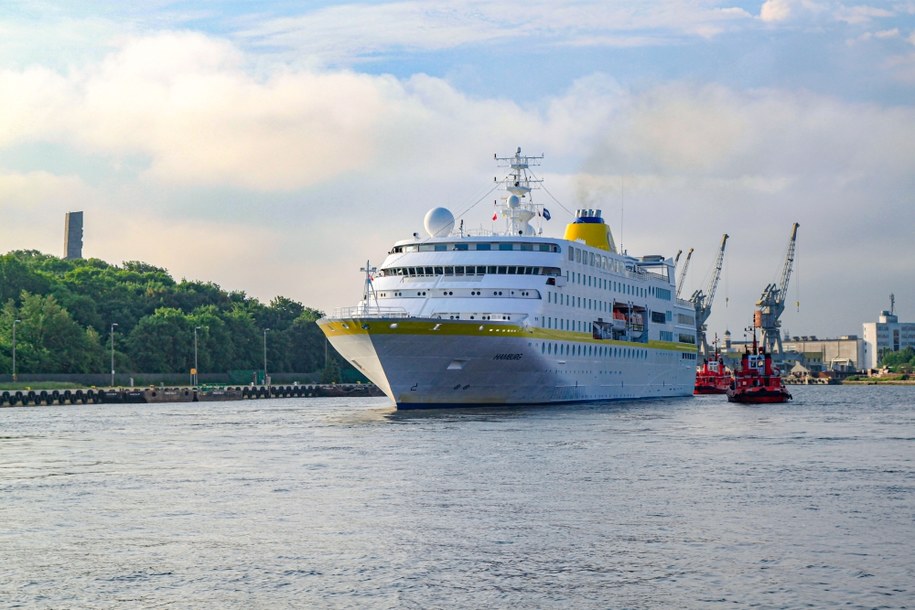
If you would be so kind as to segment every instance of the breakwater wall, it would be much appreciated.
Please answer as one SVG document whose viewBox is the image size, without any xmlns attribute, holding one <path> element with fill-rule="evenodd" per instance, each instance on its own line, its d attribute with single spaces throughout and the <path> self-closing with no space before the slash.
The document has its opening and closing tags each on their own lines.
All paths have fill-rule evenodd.
<svg viewBox="0 0 915 610">
<path fill-rule="evenodd" d="M 376 386 L 369 384 L 309 384 L 303 385 L 235 386 L 212 388 L 172 387 L 78 389 L 74 390 L 0 390 L 0 407 L 58 405 L 145 403 L 168 403 L 243 400 L 298 397 L 362 397 L 383 395 Z"/>
</svg>

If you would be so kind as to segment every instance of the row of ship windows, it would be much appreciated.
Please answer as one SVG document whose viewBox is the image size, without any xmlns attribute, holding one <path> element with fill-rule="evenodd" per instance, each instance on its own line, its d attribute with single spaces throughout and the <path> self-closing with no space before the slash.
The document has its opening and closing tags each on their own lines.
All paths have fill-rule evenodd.
<svg viewBox="0 0 915 610">
<path fill-rule="evenodd" d="M 438 276 L 479 276 L 487 274 L 534 275 L 559 276 L 562 271 L 556 267 L 514 266 L 478 266 L 470 265 L 462 266 L 433 266 L 399 267 L 385 268 L 380 271 L 380 276 L 402 276 L 415 277 Z"/>
<path fill-rule="evenodd" d="M 600 278 L 585 274 L 574 272 L 570 272 L 568 280 L 572 283 L 590 287 L 594 287 L 605 290 L 610 290 L 620 292 L 624 294 L 643 297 L 647 296 L 648 292 L 647 289 L 620 282 L 615 281 L 605 278 Z"/>
<path fill-rule="evenodd" d="M 613 310 L 615 302 L 611 301 L 605 301 L 561 293 L 547 292 L 548 298 L 548 302 L 571 307 L 576 307 L 593 311 L 604 312 L 608 313 Z M 659 323 L 664 323 L 669 322 L 672 318 L 672 312 L 668 311 L 664 313 L 656 311 L 652 313 L 652 322 Z M 694 320 L 690 317 L 683 314 L 678 314 L 678 322 L 682 324 L 694 324 Z M 636 306 L 634 309 L 642 309 Z M 684 316 L 688 321 L 683 320 Z"/>
<path fill-rule="evenodd" d="M 587 332 L 591 330 L 594 323 L 590 321 L 577 320 L 549 317 L 544 317 L 544 328 L 577 332 Z M 678 333 L 677 338 L 678 342 L 686 344 L 695 345 L 696 340 L 694 335 L 687 333 Z M 659 338 L 662 341 L 674 342 L 673 332 L 661 330 Z M 635 323 L 631 327 L 636 330 L 640 330 L 645 327 L 641 324 Z"/>
<path fill-rule="evenodd" d="M 644 360 L 648 360 L 648 350 L 638 348 L 607 346 L 588 344 L 574 344 L 564 343 L 544 342 L 541 346 L 541 352 L 548 355 L 621 358 Z"/>
<path fill-rule="evenodd" d="M 510 265 L 459 265 L 455 266 L 418 266 L 385 268 L 380 271 L 380 276 L 403 276 L 412 277 L 443 276 L 480 276 L 488 274 L 515 275 L 543 275 L 555 277 L 561 276 L 562 270 L 556 267 L 514 266 Z M 657 287 L 644 288 L 604 278 L 600 278 L 575 272 L 570 272 L 570 282 L 592 287 L 615 291 L 629 295 L 643 297 L 652 296 L 671 301 L 672 295 L 670 290 Z"/>
<path fill-rule="evenodd" d="M 563 330 L 577 332 L 587 332 L 592 331 L 593 321 L 580 320 L 552 317 L 544 317 L 544 328 L 558 330 Z M 640 323 L 633 323 L 632 328 L 642 329 L 645 327 Z"/>
<path fill-rule="evenodd" d="M 377 293 L 379 298 L 396 298 L 400 297 L 404 298 L 415 297 L 437 296 L 448 297 L 455 296 L 455 291 L 451 290 L 430 291 L 422 290 L 408 291 L 410 290 L 397 290 L 395 291 L 385 291 Z M 513 290 L 492 290 L 486 292 L 486 296 L 505 296 L 535 298 L 540 298 L 540 291 L 521 290 L 517 291 Z M 468 296 L 483 296 L 484 291 L 480 290 L 470 290 Z M 467 292 L 458 291 L 458 297 L 467 296 Z"/>
<path fill-rule="evenodd" d="M 568 250 L 568 261 L 585 264 L 605 270 L 620 273 L 627 270 L 634 271 L 634 265 L 609 257 L 593 252 L 570 246 Z"/>
<path fill-rule="evenodd" d="M 637 274 L 644 277 L 646 275 L 659 279 L 666 282 L 670 282 L 669 268 L 665 266 L 663 272 L 658 272 L 645 269 L 629 261 L 625 261 L 605 256 L 599 253 L 592 252 L 571 246 L 568 248 L 568 261 L 591 266 L 607 271 L 618 273 L 622 273 L 625 271 Z"/>
<path fill-rule="evenodd" d="M 472 314 L 450 313 L 443 313 L 436 316 L 442 319 L 446 318 L 452 320 L 459 320 L 466 319 L 473 320 L 477 319 L 484 320 L 494 320 L 511 321 L 512 317 L 511 314 Z"/>
<path fill-rule="evenodd" d="M 574 284 L 621 292 L 625 294 L 642 297 L 652 296 L 668 301 L 672 300 L 672 293 L 669 289 L 657 287 L 653 287 L 644 288 L 609 279 L 576 272 L 569 272 L 569 281 Z"/>
<path fill-rule="evenodd" d="M 395 246 L 390 253 L 429 252 L 458 251 L 526 251 L 549 252 L 561 252 L 558 244 L 548 243 L 508 242 L 497 243 L 477 242 L 450 242 L 446 243 L 433 243 L 411 244 L 400 246 Z"/>
</svg>

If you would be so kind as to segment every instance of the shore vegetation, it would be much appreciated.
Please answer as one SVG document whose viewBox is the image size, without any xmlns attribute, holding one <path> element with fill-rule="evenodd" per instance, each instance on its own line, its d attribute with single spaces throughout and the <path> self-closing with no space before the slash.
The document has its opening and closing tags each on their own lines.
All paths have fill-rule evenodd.
<svg viewBox="0 0 915 610">
<path fill-rule="evenodd" d="M 324 313 L 280 295 L 266 304 L 240 291 L 227 291 L 212 282 L 174 279 L 166 270 L 144 262 L 129 261 L 117 266 L 98 259 L 67 260 L 32 250 L 0 254 L 0 372 L 12 372 L 14 324 L 17 374 L 93 374 L 109 372 L 113 352 L 114 368 L 120 373 L 188 373 L 194 366 L 196 333 L 198 371 L 224 372 L 263 369 L 265 345 L 269 371 L 295 372 L 338 371 L 352 368 L 326 348 L 324 337 L 314 322 Z"/>
</svg>

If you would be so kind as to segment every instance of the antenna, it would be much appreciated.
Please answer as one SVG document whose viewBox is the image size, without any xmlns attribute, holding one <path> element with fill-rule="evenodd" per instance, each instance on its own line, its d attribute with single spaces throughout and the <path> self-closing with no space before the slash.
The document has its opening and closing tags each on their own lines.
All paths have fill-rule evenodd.
<svg viewBox="0 0 915 610">
<path fill-rule="evenodd" d="M 891 304 L 890 310 L 890 314 L 894 316 L 895 310 L 895 296 L 892 292 L 890 295 L 890 306 Z"/>
<path fill-rule="evenodd" d="M 367 314 L 369 310 L 369 306 L 370 300 L 373 300 L 376 308 L 378 307 L 377 293 L 375 292 L 373 282 L 373 275 L 377 270 L 377 268 L 371 265 L 368 259 L 365 265 L 366 266 L 359 269 L 365 273 L 363 300 L 363 314 Z"/>
<path fill-rule="evenodd" d="M 620 197 L 621 208 L 620 211 L 620 243 L 619 250 L 620 254 L 625 254 L 625 251 L 623 247 L 623 235 L 624 213 L 624 177 L 622 174 L 620 177 L 621 182 Z"/>
</svg>

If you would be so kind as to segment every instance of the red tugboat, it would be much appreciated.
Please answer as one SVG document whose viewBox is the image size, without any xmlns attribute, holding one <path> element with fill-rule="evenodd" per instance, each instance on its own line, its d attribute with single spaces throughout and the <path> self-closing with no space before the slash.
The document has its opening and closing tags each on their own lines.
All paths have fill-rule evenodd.
<svg viewBox="0 0 915 610">
<path fill-rule="evenodd" d="M 792 395 L 787 391 L 778 369 L 772 366 L 771 354 L 767 353 L 762 349 L 758 348 L 754 329 L 752 351 L 746 350 L 743 355 L 740 369 L 736 371 L 732 382 L 726 393 L 729 402 L 734 402 L 751 404 L 782 403 L 792 399 Z"/>
<path fill-rule="evenodd" d="M 726 367 L 720 353 L 716 350 L 714 358 L 705 360 L 702 367 L 698 368 L 694 388 L 694 395 L 725 394 L 730 386 L 732 381 L 732 376 L 730 370 Z"/>
</svg>

